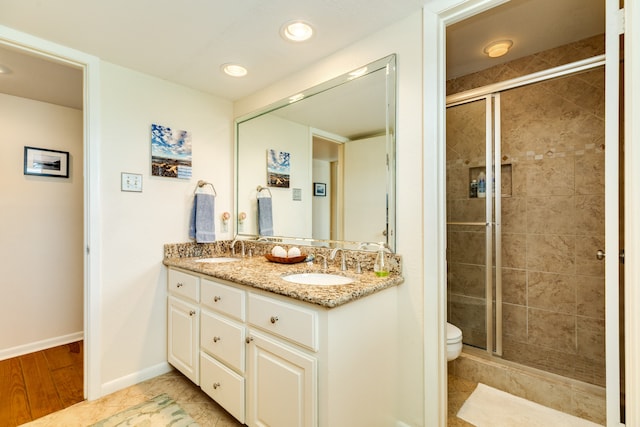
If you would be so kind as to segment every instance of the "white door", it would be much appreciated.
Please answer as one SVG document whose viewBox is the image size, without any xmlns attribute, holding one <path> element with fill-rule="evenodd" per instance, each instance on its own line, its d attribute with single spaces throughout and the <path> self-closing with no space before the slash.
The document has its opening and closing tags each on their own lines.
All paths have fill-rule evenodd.
<svg viewBox="0 0 640 427">
<path fill-rule="evenodd" d="M 387 241 L 386 233 L 387 227 L 387 191 L 386 136 L 381 136 L 348 142 L 345 146 L 344 169 L 344 240 L 364 242 L 376 242 Z"/>
</svg>

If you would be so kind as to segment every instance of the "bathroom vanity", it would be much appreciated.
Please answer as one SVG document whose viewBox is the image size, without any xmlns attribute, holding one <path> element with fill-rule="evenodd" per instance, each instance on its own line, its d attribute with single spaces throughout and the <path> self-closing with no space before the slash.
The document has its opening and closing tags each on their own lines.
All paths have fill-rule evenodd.
<svg viewBox="0 0 640 427">
<path fill-rule="evenodd" d="M 330 286 L 289 283 L 281 278 L 285 275 L 318 269 L 317 265 L 298 264 L 286 265 L 269 262 L 261 255 L 236 261 L 213 263 L 197 262 L 197 257 L 165 258 L 164 263 L 168 268 L 168 361 L 240 421 L 249 426 L 285 427 L 290 426 L 384 426 L 393 424 L 396 395 L 395 374 L 397 329 L 396 286 L 403 281 L 398 271 L 385 278 L 376 277 L 371 270 L 358 275 L 351 271 L 334 273 L 349 275 L 355 282 L 345 285 Z"/>
</svg>

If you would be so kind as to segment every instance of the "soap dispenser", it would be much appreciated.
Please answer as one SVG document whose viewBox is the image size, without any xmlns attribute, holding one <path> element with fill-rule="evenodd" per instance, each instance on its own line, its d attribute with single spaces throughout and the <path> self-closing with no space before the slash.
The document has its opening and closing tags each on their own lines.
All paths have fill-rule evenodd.
<svg viewBox="0 0 640 427">
<path fill-rule="evenodd" d="M 377 256 L 374 265 L 374 271 L 377 277 L 385 277 L 389 275 L 389 270 L 388 265 L 385 258 L 386 258 L 385 251 L 386 250 L 384 241 L 379 243 Z"/>
</svg>

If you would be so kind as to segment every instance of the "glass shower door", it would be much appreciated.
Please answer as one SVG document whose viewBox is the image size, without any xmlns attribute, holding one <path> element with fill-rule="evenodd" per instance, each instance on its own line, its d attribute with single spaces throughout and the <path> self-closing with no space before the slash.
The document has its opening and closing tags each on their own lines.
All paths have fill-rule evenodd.
<svg viewBox="0 0 640 427">
<path fill-rule="evenodd" d="M 502 113 L 502 163 L 510 165 L 513 188 L 511 196 L 503 198 L 503 289 L 503 359 L 600 386 L 605 386 L 605 292 L 604 261 L 598 259 L 595 253 L 605 245 L 604 221 L 605 159 L 604 130 L 604 66 L 592 70 L 503 91 L 501 95 Z"/>
<path fill-rule="evenodd" d="M 494 270 L 486 267 L 492 265 L 494 260 L 493 253 L 494 240 L 492 236 L 494 206 L 492 202 L 493 187 L 492 168 L 485 165 L 492 163 L 492 96 L 483 98 L 447 108 L 447 163 L 447 257 L 448 321 L 461 329 L 464 343 L 481 349 L 494 348 L 493 297 Z"/>
</svg>

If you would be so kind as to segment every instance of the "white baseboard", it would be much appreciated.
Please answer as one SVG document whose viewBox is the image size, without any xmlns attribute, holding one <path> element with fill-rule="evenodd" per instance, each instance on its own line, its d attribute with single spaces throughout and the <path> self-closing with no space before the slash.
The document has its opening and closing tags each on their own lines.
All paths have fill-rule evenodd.
<svg viewBox="0 0 640 427">
<path fill-rule="evenodd" d="M 110 394 L 125 388 L 139 383 L 146 380 L 169 372 L 173 369 L 168 362 L 164 362 L 145 369 L 102 384 L 100 397 Z"/>
<path fill-rule="evenodd" d="M 410 427 L 409 425 L 401 421 L 397 420 L 395 424 L 395 427 Z"/>
<path fill-rule="evenodd" d="M 6 349 L 0 351 L 0 360 L 3 360 L 35 352 L 54 347 L 85 339 L 84 338 L 84 333 L 81 331 L 75 333 L 51 338 Z"/>
</svg>

